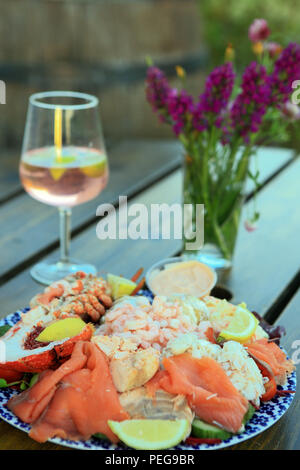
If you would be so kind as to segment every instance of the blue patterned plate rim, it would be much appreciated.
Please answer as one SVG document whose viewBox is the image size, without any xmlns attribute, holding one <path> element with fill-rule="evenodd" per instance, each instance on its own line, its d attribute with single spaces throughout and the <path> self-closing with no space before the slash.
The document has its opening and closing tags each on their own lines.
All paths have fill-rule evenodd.
<svg viewBox="0 0 300 470">
<path fill-rule="evenodd" d="M 288 409 L 294 399 L 294 394 L 289 394 L 285 396 L 278 396 L 266 403 L 262 404 L 260 408 L 246 425 L 243 433 L 231 437 L 218 444 L 187 445 L 183 443 L 173 448 L 172 450 L 213 450 L 227 447 L 238 444 L 261 433 L 270 427 L 278 421 Z M 58 438 L 49 439 L 49 442 L 80 450 L 125 450 L 129 448 L 124 445 L 114 445 L 107 441 L 92 437 L 86 441 L 74 441 Z M 13 395 L 19 393 L 14 390 L 4 388 L 0 390 L 0 417 L 11 425 L 27 433 L 30 431 L 30 425 L 23 422 L 4 406 Z M 11 314 L 0 320 L 0 326 L 7 325 L 13 325 L 20 320 L 20 314 L 29 310 L 29 307 Z M 287 386 L 289 390 L 296 390 L 296 373 L 294 372 L 288 377 Z M 151 298 L 151 293 L 146 295 Z"/>
</svg>

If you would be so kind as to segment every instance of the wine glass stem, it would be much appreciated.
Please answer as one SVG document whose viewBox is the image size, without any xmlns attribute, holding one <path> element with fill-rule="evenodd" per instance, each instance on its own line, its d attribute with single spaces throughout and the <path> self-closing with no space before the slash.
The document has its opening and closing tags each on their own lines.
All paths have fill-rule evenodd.
<svg viewBox="0 0 300 470">
<path fill-rule="evenodd" d="M 60 229 L 60 261 L 64 263 L 68 263 L 69 261 L 70 240 L 71 224 L 71 209 L 67 208 L 59 207 Z"/>
</svg>

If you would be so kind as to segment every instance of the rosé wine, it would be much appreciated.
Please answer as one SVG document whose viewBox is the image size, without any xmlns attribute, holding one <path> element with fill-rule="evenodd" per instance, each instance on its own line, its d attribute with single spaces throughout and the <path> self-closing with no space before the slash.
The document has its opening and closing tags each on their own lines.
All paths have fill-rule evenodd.
<svg viewBox="0 0 300 470">
<path fill-rule="evenodd" d="M 20 177 L 25 190 L 34 198 L 44 203 L 55 206 L 64 207 L 71 207 L 88 201 L 94 198 L 106 187 L 108 179 L 108 165 L 105 151 L 100 151 L 96 149 L 85 147 L 66 146 L 62 148 L 59 154 L 54 146 L 52 147 L 45 147 L 29 151 L 23 154 L 20 166 Z"/>
</svg>

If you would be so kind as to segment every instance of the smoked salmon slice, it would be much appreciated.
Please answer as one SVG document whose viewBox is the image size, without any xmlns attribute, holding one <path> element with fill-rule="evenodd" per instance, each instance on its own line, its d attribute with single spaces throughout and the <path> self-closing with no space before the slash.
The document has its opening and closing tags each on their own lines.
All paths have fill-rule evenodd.
<svg viewBox="0 0 300 470">
<path fill-rule="evenodd" d="M 29 435 L 38 442 L 44 442 L 53 437 L 59 437 L 74 440 L 86 440 L 93 434 L 99 432 L 104 434 L 113 442 L 117 442 L 118 438 L 114 435 L 107 424 L 108 420 L 121 421 L 130 417 L 121 406 L 117 392 L 112 380 L 106 356 L 93 343 L 80 341 L 76 343 L 71 358 L 54 371 L 48 370 L 42 373 L 38 382 L 31 388 L 12 398 L 7 405 L 20 419 L 32 425 Z"/>
<path fill-rule="evenodd" d="M 186 396 L 190 406 L 198 417 L 202 419 L 208 423 L 217 425 L 231 432 L 235 433 L 239 431 L 242 425 L 243 419 L 248 407 L 248 402 L 233 385 L 220 365 L 213 359 L 206 357 L 200 358 L 195 358 L 187 353 L 163 359 L 164 370 L 160 370 L 146 385 L 148 391 L 152 396 L 156 389 L 162 389 L 169 393 L 176 394 L 182 394 Z"/>
<path fill-rule="evenodd" d="M 269 342 L 267 338 L 263 338 L 252 343 L 247 344 L 248 353 L 258 361 L 265 365 L 269 366 L 275 378 L 277 384 L 284 384 L 286 380 L 286 375 L 292 372 L 295 368 L 293 362 L 289 359 L 287 359 L 286 355 L 283 350 L 281 350 L 279 346 L 273 342 Z"/>
</svg>

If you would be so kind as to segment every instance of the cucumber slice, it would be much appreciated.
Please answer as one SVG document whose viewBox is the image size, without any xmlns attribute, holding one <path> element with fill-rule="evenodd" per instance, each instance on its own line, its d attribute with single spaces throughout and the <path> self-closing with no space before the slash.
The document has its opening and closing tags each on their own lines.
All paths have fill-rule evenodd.
<svg viewBox="0 0 300 470">
<path fill-rule="evenodd" d="M 93 436 L 99 439 L 105 440 L 109 440 L 107 436 L 104 434 L 100 433 L 96 433 L 94 434 L 93 435 Z"/>
<path fill-rule="evenodd" d="M 221 429 L 216 426 L 206 423 L 203 421 L 197 418 L 195 418 L 192 424 L 192 435 L 199 438 L 214 438 L 224 440 L 229 438 L 232 434 L 229 432 L 225 430 Z"/>
<path fill-rule="evenodd" d="M 246 413 L 243 420 L 243 424 L 245 424 L 249 421 L 250 421 L 253 416 L 255 412 L 255 409 L 253 405 L 249 403 L 248 411 Z"/>
</svg>

